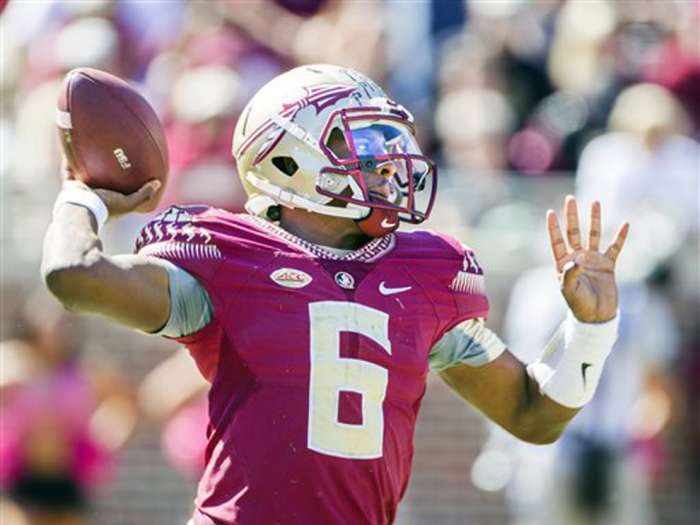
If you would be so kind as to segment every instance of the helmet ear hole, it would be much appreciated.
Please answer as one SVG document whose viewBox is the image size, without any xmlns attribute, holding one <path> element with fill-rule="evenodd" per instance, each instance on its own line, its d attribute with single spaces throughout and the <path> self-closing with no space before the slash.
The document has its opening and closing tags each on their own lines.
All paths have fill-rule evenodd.
<svg viewBox="0 0 700 525">
<path fill-rule="evenodd" d="M 298 165 L 292 157 L 284 156 L 279 156 L 271 159 L 272 164 L 284 174 L 290 177 L 294 175 L 298 169 Z"/>
<path fill-rule="evenodd" d="M 274 206 L 270 206 L 267 211 L 266 214 L 269 220 L 274 221 L 276 221 L 275 222 L 280 220 L 281 212 L 279 204 Z"/>
</svg>

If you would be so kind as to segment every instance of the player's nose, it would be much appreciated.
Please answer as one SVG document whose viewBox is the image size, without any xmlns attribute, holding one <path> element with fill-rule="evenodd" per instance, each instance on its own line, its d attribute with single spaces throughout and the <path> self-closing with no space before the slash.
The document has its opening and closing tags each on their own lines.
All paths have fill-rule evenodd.
<svg viewBox="0 0 700 525">
<path fill-rule="evenodd" d="M 366 180 L 369 191 L 378 194 L 383 198 L 387 199 L 391 196 L 392 192 L 393 177 L 397 171 L 396 165 L 392 162 L 388 161 L 376 167 L 374 173 L 369 175 Z"/>
<path fill-rule="evenodd" d="M 392 161 L 388 161 L 381 164 L 376 168 L 375 173 L 385 179 L 390 179 L 397 173 L 397 168 L 396 164 Z"/>
</svg>

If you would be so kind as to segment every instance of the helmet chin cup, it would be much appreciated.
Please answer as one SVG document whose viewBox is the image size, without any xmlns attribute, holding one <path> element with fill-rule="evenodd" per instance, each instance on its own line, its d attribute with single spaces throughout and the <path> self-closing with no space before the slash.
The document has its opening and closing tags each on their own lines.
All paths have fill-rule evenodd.
<svg viewBox="0 0 700 525">
<path fill-rule="evenodd" d="M 367 217 L 355 221 L 362 232 L 366 235 L 374 238 L 383 236 L 396 230 L 400 224 L 398 211 L 393 210 L 389 210 L 378 208 L 371 208 Z M 370 201 L 377 201 L 379 200 L 370 196 Z"/>
</svg>

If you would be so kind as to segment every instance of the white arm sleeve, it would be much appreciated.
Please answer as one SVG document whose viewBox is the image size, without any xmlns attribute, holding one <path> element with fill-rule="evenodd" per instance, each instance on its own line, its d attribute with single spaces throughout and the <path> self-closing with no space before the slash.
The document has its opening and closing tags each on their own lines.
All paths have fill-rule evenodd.
<svg viewBox="0 0 700 525">
<path fill-rule="evenodd" d="M 474 367 L 479 367 L 491 362 L 501 355 L 506 346 L 495 333 L 485 327 L 484 319 L 476 318 L 462 322 L 447 332 L 443 336 L 432 348 L 429 357 L 430 368 L 435 372 L 441 372 L 451 367 L 462 364 Z"/>
<path fill-rule="evenodd" d="M 197 279 L 183 269 L 166 260 L 153 257 L 148 257 L 151 261 L 165 268 L 168 273 L 170 300 L 170 315 L 166 324 L 159 330 L 150 334 L 176 338 L 192 334 L 206 327 L 212 319 L 213 313 L 213 307 L 210 299 L 205 289 Z"/>
</svg>

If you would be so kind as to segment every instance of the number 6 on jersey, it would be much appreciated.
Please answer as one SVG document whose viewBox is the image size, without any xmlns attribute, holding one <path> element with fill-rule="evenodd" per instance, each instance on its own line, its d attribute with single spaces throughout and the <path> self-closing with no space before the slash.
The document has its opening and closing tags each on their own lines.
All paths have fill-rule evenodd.
<svg viewBox="0 0 700 525">
<path fill-rule="evenodd" d="M 370 338 L 391 356 L 391 346 L 388 336 L 389 315 L 383 312 L 357 303 L 331 301 L 322 301 L 309 304 L 310 324 L 310 357 L 311 361 L 309 393 L 308 448 L 327 455 L 357 459 L 374 459 L 382 456 L 384 423 L 383 404 L 386 394 L 388 379 L 388 370 L 378 365 L 358 359 L 340 357 L 340 332 L 353 332 Z M 362 394 L 362 424 L 349 424 L 338 421 L 340 391 L 349 391 Z"/>
</svg>

